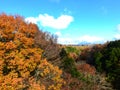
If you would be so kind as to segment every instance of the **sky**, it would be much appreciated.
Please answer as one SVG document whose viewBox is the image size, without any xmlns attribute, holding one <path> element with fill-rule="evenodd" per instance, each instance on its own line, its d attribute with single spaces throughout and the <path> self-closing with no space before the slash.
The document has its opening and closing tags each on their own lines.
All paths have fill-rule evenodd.
<svg viewBox="0 0 120 90">
<path fill-rule="evenodd" d="M 58 43 L 63 44 L 78 44 L 82 42 L 95 43 L 99 43 L 114 40 L 120 39 L 120 0 L 18 0 L 0 0 L 0 13 L 4 13 L 3 12 L 9 15 L 20 15 L 24 17 L 26 22 L 31 22 L 37 24 L 40 30 L 50 32 L 50 33 L 58 36 Z"/>
</svg>

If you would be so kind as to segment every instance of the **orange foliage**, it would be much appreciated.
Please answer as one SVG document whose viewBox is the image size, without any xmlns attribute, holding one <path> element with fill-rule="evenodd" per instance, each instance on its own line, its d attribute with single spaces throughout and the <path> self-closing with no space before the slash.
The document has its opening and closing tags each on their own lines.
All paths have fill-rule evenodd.
<svg viewBox="0 0 120 90">
<path fill-rule="evenodd" d="M 78 56 L 76 53 L 69 53 L 69 57 L 75 60 L 79 57 Z"/>
<path fill-rule="evenodd" d="M 9 16 L 5 14 L 1 14 L 0 17 L 0 90 L 19 90 L 23 89 L 30 90 L 43 90 L 47 89 L 54 90 L 58 90 L 63 86 L 61 85 L 65 83 L 61 77 L 62 71 L 57 67 L 55 67 L 49 63 L 45 60 L 42 59 L 42 52 L 44 51 L 34 45 L 34 41 L 35 35 L 38 30 L 38 28 L 35 24 L 29 23 L 24 22 L 24 20 L 22 17 L 18 16 Z M 51 83 L 47 86 L 45 86 L 45 83 L 42 83 L 42 78 L 37 79 L 37 74 L 38 74 L 42 75 L 39 77 L 43 77 L 45 78 L 49 77 L 51 79 Z M 37 72 L 40 71 L 42 72 Z"/>
<path fill-rule="evenodd" d="M 62 71 L 60 70 L 59 69 L 57 66 L 54 66 L 46 61 L 47 60 L 42 60 L 40 65 L 39 66 L 38 70 L 36 70 L 40 73 L 36 74 L 36 77 L 39 77 L 36 79 L 43 79 L 45 86 L 48 87 L 48 90 L 60 90 L 61 87 L 63 83 L 65 83 L 63 79 L 62 79 L 60 75 L 62 74 Z"/>
</svg>

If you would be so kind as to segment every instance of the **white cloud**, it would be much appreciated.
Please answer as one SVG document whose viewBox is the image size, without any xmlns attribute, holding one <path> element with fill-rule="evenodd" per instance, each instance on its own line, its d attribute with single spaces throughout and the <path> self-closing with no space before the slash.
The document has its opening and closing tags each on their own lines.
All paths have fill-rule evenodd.
<svg viewBox="0 0 120 90">
<path fill-rule="evenodd" d="M 120 24 L 118 24 L 116 28 L 116 34 L 114 36 L 115 41 L 116 40 L 120 39 Z"/>
<path fill-rule="evenodd" d="M 25 19 L 25 21 L 37 24 L 38 20 L 38 19 L 33 17 L 29 17 Z"/>
<path fill-rule="evenodd" d="M 120 31 L 120 24 L 117 25 L 117 30 Z"/>
<path fill-rule="evenodd" d="M 67 28 L 69 24 L 73 21 L 73 17 L 68 15 L 62 15 L 56 19 L 52 16 L 47 15 L 49 14 L 45 14 L 43 15 L 39 15 L 39 19 L 42 25 L 45 26 L 51 27 L 57 29 L 63 29 Z"/>
<path fill-rule="evenodd" d="M 117 34 L 113 37 L 116 39 L 120 39 L 120 34 Z"/>
<path fill-rule="evenodd" d="M 71 38 L 67 37 L 61 38 L 63 37 L 59 37 L 58 39 L 58 43 L 63 44 L 77 44 L 79 43 L 75 42 L 75 40 Z"/>
<path fill-rule="evenodd" d="M 91 43 L 103 41 L 105 40 L 103 38 L 94 36 L 85 35 L 79 38 L 80 41 L 83 41 Z"/>
<path fill-rule="evenodd" d="M 37 17 L 29 17 L 25 19 L 26 21 L 34 23 L 39 23 L 39 21 L 41 25 L 45 27 L 50 27 L 56 29 L 66 29 L 73 20 L 74 20 L 72 16 L 66 15 L 62 15 L 57 18 L 54 18 L 54 17 L 47 14 L 41 14 Z"/>
<path fill-rule="evenodd" d="M 65 37 L 63 38 L 59 37 L 58 39 L 58 43 L 65 44 L 78 44 L 82 42 L 92 43 L 90 44 L 95 43 L 99 43 L 106 42 L 104 38 L 93 36 L 87 35 L 85 35 L 78 38 L 77 36 L 77 38 Z"/>
<path fill-rule="evenodd" d="M 62 35 L 61 32 L 56 32 L 55 35 L 60 36 Z"/>
</svg>

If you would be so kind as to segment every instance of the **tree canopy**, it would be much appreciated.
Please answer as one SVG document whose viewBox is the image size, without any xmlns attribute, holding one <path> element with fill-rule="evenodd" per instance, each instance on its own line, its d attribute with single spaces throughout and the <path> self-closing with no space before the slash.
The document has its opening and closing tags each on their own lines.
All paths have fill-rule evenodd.
<svg viewBox="0 0 120 90">
<path fill-rule="evenodd" d="M 43 90 L 47 89 L 52 90 L 59 90 L 62 86 L 64 84 L 64 80 L 61 77 L 62 71 L 56 66 L 54 66 L 48 62 L 47 61 L 44 57 L 43 59 L 42 56 L 43 50 L 35 45 L 35 36 L 37 32 L 39 29 L 36 25 L 32 23 L 28 23 L 23 20 L 25 19 L 21 17 L 17 15 L 17 16 L 8 15 L 4 14 L 0 14 L 0 90 L 21 90 L 19 89 L 26 90 Z M 48 83 L 44 83 L 47 79 Z"/>
</svg>

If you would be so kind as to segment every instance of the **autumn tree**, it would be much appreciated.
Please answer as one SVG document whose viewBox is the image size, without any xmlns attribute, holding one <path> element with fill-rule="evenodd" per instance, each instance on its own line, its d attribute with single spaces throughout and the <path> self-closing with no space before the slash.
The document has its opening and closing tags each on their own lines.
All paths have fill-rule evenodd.
<svg viewBox="0 0 120 90">
<path fill-rule="evenodd" d="M 59 52 L 60 54 L 60 48 L 58 44 L 57 43 L 57 36 L 56 35 L 52 35 L 52 34 L 48 32 L 44 32 L 40 30 L 37 30 L 37 32 L 35 38 L 35 45 L 39 47 L 44 50 L 43 52 L 43 56 L 47 58 L 47 60 L 52 62 L 53 63 L 57 62 L 56 61 L 56 60 L 59 61 L 60 59 Z"/>
<path fill-rule="evenodd" d="M 61 77 L 62 72 L 56 65 L 55 67 L 49 63 L 44 59 L 42 57 L 43 50 L 40 48 L 36 47 L 35 42 L 35 36 L 38 30 L 39 30 L 37 26 L 37 25 L 30 23 L 26 23 L 23 18 L 19 16 L 15 16 L 3 14 L 1 14 L 0 17 L 0 90 L 42 90 L 48 89 L 51 90 L 59 90 L 64 82 L 62 78 Z M 48 76 L 49 78 L 49 84 L 46 85 L 44 81 L 44 84 L 43 81 L 47 80 Z"/>
</svg>

